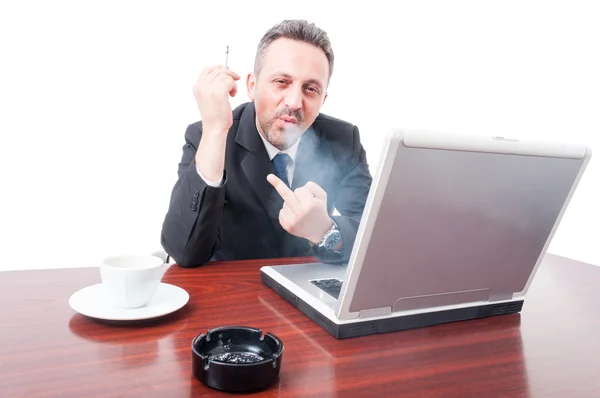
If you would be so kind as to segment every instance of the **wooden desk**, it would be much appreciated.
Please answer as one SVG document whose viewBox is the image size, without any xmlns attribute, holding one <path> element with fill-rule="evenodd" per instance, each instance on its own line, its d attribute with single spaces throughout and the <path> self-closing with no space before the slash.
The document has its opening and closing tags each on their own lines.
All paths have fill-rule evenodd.
<svg viewBox="0 0 600 398">
<path fill-rule="evenodd" d="M 187 307 L 162 321 L 134 327 L 99 324 L 74 313 L 68 306 L 68 297 L 78 289 L 100 281 L 98 268 L 7 272 L 0 273 L 0 300 L 2 307 L 0 334 L 0 397 L 189 397 L 226 395 L 204 386 L 191 375 L 191 340 L 196 334 L 221 325 L 247 325 L 273 332 L 284 340 L 285 350 L 280 379 L 272 389 L 256 395 L 273 396 L 474 397 L 600 397 L 600 267 L 549 255 L 541 267 L 521 314 L 448 324 L 416 330 L 337 341 L 261 283 L 258 271 L 261 265 L 275 262 L 265 261 L 220 263 L 196 269 L 170 268 L 163 281 L 184 287 L 192 296 Z"/>
</svg>

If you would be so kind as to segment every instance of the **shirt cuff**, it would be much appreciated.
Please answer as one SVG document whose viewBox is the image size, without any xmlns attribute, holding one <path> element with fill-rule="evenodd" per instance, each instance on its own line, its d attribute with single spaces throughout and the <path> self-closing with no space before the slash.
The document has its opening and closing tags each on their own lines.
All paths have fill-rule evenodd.
<svg viewBox="0 0 600 398">
<path fill-rule="evenodd" d="M 222 186 L 223 180 L 223 173 L 221 176 L 219 180 L 213 181 L 209 181 L 201 172 L 197 165 L 196 166 L 196 170 L 199 176 L 203 179 L 206 184 L 212 187 L 218 187 Z"/>
</svg>

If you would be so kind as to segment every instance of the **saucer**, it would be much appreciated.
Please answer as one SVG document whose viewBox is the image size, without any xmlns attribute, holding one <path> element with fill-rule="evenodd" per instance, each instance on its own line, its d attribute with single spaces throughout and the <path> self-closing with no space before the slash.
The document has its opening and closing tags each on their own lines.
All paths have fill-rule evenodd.
<svg viewBox="0 0 600 398">
<path fill-rule="evenodd" d="M 189 300 L 189 295 L 185 290 L 173 285 L 162 283 L 159 285 L 155 294 L 149 302 L 143 307 L 132 309 L 125 309 L 114 306 L 107 297 L 103 285 L 100 283 L 82 289 L 76 292 L 70 297 L 69 302 L 70 307 L 75 311 L 83 315 L 93 318 L 114 321 L 133 321 L 150 319 L 160 317 L 175 312 L 184 306 Z"/>
</svg>

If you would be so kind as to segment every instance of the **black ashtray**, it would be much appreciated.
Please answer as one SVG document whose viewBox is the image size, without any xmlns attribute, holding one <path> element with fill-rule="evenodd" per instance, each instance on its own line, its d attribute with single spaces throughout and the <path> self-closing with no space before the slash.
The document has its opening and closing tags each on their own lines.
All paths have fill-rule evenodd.
<svg viewBox="0 0 600 398">
<path fill-rule="evenodd" d="M 204 384 L 213 388 L 233 392 L 248 392 L 266 389 L 274 383 L 278 378 L 280 370 L 284 346 L 281 340 L 271 333 L 262 334 L 260 329 L 233 326 L 210 329 L 206 334 L 199 334 L 192 340 L 192 369 L 194 376 Z"/>
</svg>

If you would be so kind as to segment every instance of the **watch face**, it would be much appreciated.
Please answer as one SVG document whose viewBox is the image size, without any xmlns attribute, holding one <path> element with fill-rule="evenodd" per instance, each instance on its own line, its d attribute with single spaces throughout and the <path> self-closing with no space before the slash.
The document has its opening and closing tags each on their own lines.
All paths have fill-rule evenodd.
<svg viewBox="0 0 600 398">
<path fill-rule="evenodd" d="M 339 242 L 341 238 L 341 234 L 339 231 L 335 230 L 328 234 L 323 245 L 324 248 L 329 250 L 330 249 L 336 246 Z"/>
</svg>

